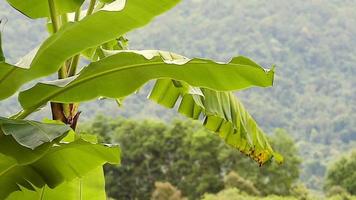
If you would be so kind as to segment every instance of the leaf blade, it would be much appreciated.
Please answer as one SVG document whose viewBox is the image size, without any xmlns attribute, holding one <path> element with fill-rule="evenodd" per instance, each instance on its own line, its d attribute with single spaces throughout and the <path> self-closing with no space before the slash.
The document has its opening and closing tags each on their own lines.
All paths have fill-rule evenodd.
<svg viewBox="0 0 356 200">
<path fill-rule="evenodd" d="M 188 90 L 183 90 L 177 87 L 168 79 L 159 79 L 156 83 L 151 94 L 149 98 L 159 104 L 167 107 L 166 98 L 170 102 L 168 107 L 173 108 L 176 103 L 180 100 L 176 98 L 175 102 L 171 102 L 170 94 L 174 92 L 167 93 L 159 89 L 164 87 L 169 89 L 171 91 L 176 91 L 183 100 L 179 103 L 178 112 L 192 119 L 197 119 L 201 116 L 205 117 L 204 124 L 206 128 L 218 134 L 226 143 L 252 158 L 261 165 L 274 157 L 277 162 L 282 162 L 283 158 L 278 153 L 274 152 L 267 139 L 264 132 L 260 129 L 255 121 L 243 106 L 241 102 L 230 92 L 221 92 L 203 88 L 197 88 L 194 90 L 201 90 L 201 93 L 195 92 L 193 93 Z M 182 83 L 185 88 L 191 87 L 189 85 Z"/>
<path fill-rule="evenodd" d="M 0 117 L 0 132 L 7 136 L 11 136 L 21 145 L 27 148 L 34 149 L 40 146 L 45 143 L 51 142 L 69 132 L 72 129 L 68 126 L 63 124 L 53 123 L 42 123 L 34 121 L 26 120 L 16 120 Z"/>
<path fill-rule="evenodd" d="M 13 7 L 26 16 L 34 19 L 38 18 L 49 17 L 50 15 L 48 0 L 25 0 L 27 1 L 19 0 L 7 0 L 8 3 Z M 59 1 L 55 1 L 56 9 L 58 14 L 64 14 L 68 12 L 73 12 L 77 9 L 83 4 L 84 0 L 61 0 Z"/>
<path fill-rule="evenodd" d="M 125 9 L 118 11 L 108 11 L 102 10 L 84 18 L 80 21 L 73 23 L 67 23 L 57 32 L 51 36 L 42 44 L 32 62 L 28 71 L 21 68 L 11 68 L 15 71 L 9 76 L 3 76 L 4 73 L 0 67 L 0 70 L 0 100 L 8 97 L 15 93 L 18 88 L 25 83 L 34 79 L 55 73 L 67 59 L 89 48 L 95 47 L 118 37 L 136 28 L 146 25 L 155 17 L 175 6 L 181 0 L 147 0 L 143 1 L 139 0 L 131 0 L 126 3 Z"/>
<path fill-rule="evenodd" d="M 102 167 L 95 169 L 84 176 L 85 177 L 77 178 L 64 184 L 62 184 L 57 187 L 53 189 L 47 187 L 41 188 L 40 189 L 36 188 L 36 191 L 32 191 L 25 188 L 21 188 L 21 191 L 17 191 L 11 194 L 7 199 L 8 200 L 26 199 L 29 200 L 47 199 L 56 200 L 68 199 L 77 200 L 93 199 L 100 200 L 106 200 L 105 187 L 105 183 L 103 171 Z"/>
<path fill-rule="evenodd" d="M 273 85 L 273 79 L 274 71 L 267 71 L 263 68 L 231 62 L 224 64 L 215 62 L 210 60 L 198 59 L 189 60 L 180 58 L 168 60 L 164 58 L 156 52 L 156 54 L 149 53 L 146 57 L 136 52 L 121 52 L 91 64 L 82 71 L 79 76 L 48 83 L 41 83 L 30 89 L 19 94 L 19 101 L 24 109 L 33 109 L 44 104 L 49 101 L 52 101 L 65 103 L 86 101 L 100 96 L 112 98 L 117 98 L 124 97 L 135 91 L 145 83 L 150 80 L 165 77 L 169 77 L 187 82 L 191 85 L 199 87 L 204 87 L 224 91 L 238 90 L 253 86 L 267 87 Z M 117 83 L 123 86 L 117 88 Z M 91 87 L 91 91 L 86 89 Z"/>
<path fill-rule="evenodd" d="M 79 139 L 74 142 L 52 146 L 50 145 L 46 147 L 44 151 L 37 150 L 33 151 L 29 149 L 25 149 L 25 153 L 32 155 L 31 159 L 24 160 L 23 155 L 12 153 L 20 148 L 25 148 L 12 141 L 12 144 L 18 145 L 11 148 L 1 148 L 0 157 L 3 158 L 7 155 L 11 155 L 7 160 L 3 160 L 0 163 L 0 186 L 3 190 L 0 190 L 0 198 L 4 199 L 11 193 L 20 190 L 22 186 L 33 191 L 36 188 L 41 188 L 46 185 L 53 189 L 65 181 L 71 181 L 78 177 L 81 177 L 105 163 L 120 164 L 120 150 L 118 146 L 106 146 L 95 144 Z M 4 144 L 11 143 L 12 138 L 8 136 L 5 136 L 0 139 L 0 143 Z M 7 166 L 10 162 L 10 167 L 6 168 L 1 166 Z"/>
</svg>

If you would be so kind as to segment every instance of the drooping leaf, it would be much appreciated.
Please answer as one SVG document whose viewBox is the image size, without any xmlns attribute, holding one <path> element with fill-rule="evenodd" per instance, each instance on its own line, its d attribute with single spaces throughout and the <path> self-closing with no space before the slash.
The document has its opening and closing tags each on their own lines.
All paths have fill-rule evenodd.
<svg viewBox="0 0 356 200">
<path fill-rule="evenodd" d="M 31 64 L 29 70 L 25 70 L 21 68 L 13 67 L 10 74 L 7 68 L 0 68 L 0 100 L 10 96 L 16 92 L 20 86 L 29 81 L 40 77 L 49 75 L 57 71 L 66 60 L 75 55 L 87 49 L 98 46 L 119 37 L 136 28 L 146 25 L 156 16 L 168 10 L 177 4 L 181 0 L 128 0 L 123 10 L 117 11 L 112 11 L 102 10 L 84 18 L 80 21 L 64 25 L 59 31 L 48 38 L 41 46 Z M 17 0 L 20 2 L 29 2 L 27 1 Z"/>
<path fill-rule="evenodd" d="M 222 92 L 201 88 L 193 88 L 184 83 L 175 84 L 176 81 L 168 79 L 162 79 L 157 81 L 150 95 L 150 99 L 160 104 L 169 108 L 173 108 L 178 100 L 181 98 L 178 111 L 186 116 L 194 119 L 198 119 L 204 116 L 204 123 L 205 127 L 214 132 L 219 134 L 221 138 L 223 138 L 227 144 L 239 150 L 243 153 L 249 156 L 262 165 L 273 156 L 279 162 L 283 161 L 279 154 L 274 152 L 263 132 L 238 99 L 230 92 Z"/>
<path fill-rule="evenodd" d="M 62 199 L 71 200 L 85 200 L 89 199 L 102 200 L 106 199 L 104 174 L 102 167 L 100 167 L 91 171 L 81 178 L 77 178 L 69 182 L 66 182 L 53 189 L 46 186 L 42 188 L 36 188 L 35 191 L 24 188 L 21 188 L 21 191 L 17 191 L 11 194 L 6 200 L 17 200 L 21 199 L 32 200 L 48 200 L 46 199 L 55 200 L 64 200 Z"/>
<path fill-rule="evenodd" d="M 80 72 L 79 76 L 52 82 L 36 84 L 36 86 L 19 94 L 19 100 L 22 106 L 26 110 L 33 110 L 49 101 L 68 103 L 85 101 L 100 97 L 119 98 L 127 96 L 135 91 L 149 80 L 168 77 L 174 79 L 183 81 L 195 87 L 203 87 L 221 91 L 239 90 L 253 86 L 267 87 L 272 85 L 274 72 L 273 70 L 266 70 L 244 57 L 237 57 L 233 59 L 228 63 L 217 63 L 213 61 L 204 59 L 188 59 L 177 57 L 166 52 L 150 51 L 142 51 L 143 56 L 134 52 L 122 52 L 105 58 L 97 62 L 92 63 Z M 167 58 L 168 55 L 172 55 L 174 57 Z"/>
<path fill-rule="evenodd" d="M 50 15 L 48 0 L 7 0 L 8 3 L 13 7 L 25 15 L 31 18 L 36 18 L 49 17 Z M 75 11 L 83 4 L 84 0 L 56 0 L 54 1 L 57 13 L 58 14 L 64 14 L 68 12 L 73 12 Z"/>
<path fill-rule="evenodd" d="M 49 123 L 42 123 L 34 121 L 24 120 L 16 120 L 0 117 L 0 134 L 1 132 L 5 135 L 11 136 L 21 145 L 30 149 L 34 149 L 43 144 L 51 142 L 56 139 L 59 138 L 72 129 L 68 126 L 63 124 Z"/>
<path fill-rule="evenodd" d="M 9 136 L 2 136 L 0 139 L 0 156 L 1 160 L 0 165 L 0 199 L 4 199 L 11 193 L 19 190 L 23 187 L 32 190 L 46 186 L 50 188 L 54 188 L 65 181 L 71 181 L 76 178 L 85 176 L 89 172 L 108 162 L 109 163 L 118 164 L 120 161 L 120 149 L 116 146 L 107 146 L 91 143 L 80 139 L 70 143 L 63 143 L 51 146 L 46 146 L 42 151 L 35 149 L 35 151 L 25 148 L 19 145 Z M 24 154 L 15 153 L 20 149 Z M 29 158 L 25 158 L 23 157 L 30 154 Z M 12 148 L 8 148 L 10 144 Z M 48 142 L 43 145 L 49 144 Z"/>
</svg>

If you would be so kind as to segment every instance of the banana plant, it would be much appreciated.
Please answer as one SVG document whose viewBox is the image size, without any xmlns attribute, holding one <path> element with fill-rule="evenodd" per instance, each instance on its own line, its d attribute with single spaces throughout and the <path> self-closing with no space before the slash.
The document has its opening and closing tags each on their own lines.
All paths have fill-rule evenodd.
<svg viewBox="0 0 356 200">
<path fill-rule="evenodd" d="M 75 131 L 80 117 L 79 103 L 105 97 L 105 99 L 121 100 L 134 93 L 150 80 L 157 80 L 148 98 L 167 108 L 178 107 L 178 112 L 195 120 L 202 120 L 205 127 L 218 135 L 229 145 L 247 155 L 261 165 L 274 158 L 279 163 L 284 159 L 271 147 L 265 134 L 232 92 L 254 87 L 268 87 L 273 85 L 274 68 L 266 69 L 246 57 L 238 56 L 225 63 L 199 58 L 190 59 L 184 56 L 169 52 L 157 50 L 129 50 L 125 34 L 152 21 L 155 17 L 173 8 L 180 0 L 27 0 L 6 0 L 12 7 L 31 19 L 46 18 L 49 37 L 37 48 L 31 51 L 16 64 L 7 63 L 1 47 L 1 33 L 0 37 L 0 100 L 4 100 L 16 94 L 22 110 L 12 116 L 0 116 L 0 199 L 105 199 L 104 180 L 102 165 L 106 163 L 120 164 L 120 148 L 116 145 L 99 144 L 94 137 Z M 47 104 L 51 107 L 52 120 L 36 121 L 26 120 L 28 116 L 35 113 Z M 24 84 L 45 77 L 50 77 L 57 72 L 58 79 L 38 83 L 28 89 L 22 89 Z M 81 68 L 79 64 L 82 59 L 87 64 Z"/>
</svg>

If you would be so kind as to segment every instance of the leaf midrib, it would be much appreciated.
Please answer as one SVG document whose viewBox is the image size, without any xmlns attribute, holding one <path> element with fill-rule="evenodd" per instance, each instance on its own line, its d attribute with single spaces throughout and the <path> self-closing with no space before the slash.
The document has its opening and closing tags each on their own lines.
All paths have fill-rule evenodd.
<svg viewBox="0 0 356 200">
<path fill-rule="evenodd" d="M 14 71 L 18 68 L 14 67 L 8 71 L 0 80 L 0 84 L 2 84 Z"/>
<path fill-rule="evenodd" d="M 80 79 L 76 81 L 74 80 L 73 84 L 69 83 L 69 85 L 64 87 L 61 89 L 46 96 L 43 100 L 31 107 L 24 110 L 30 110 L 38 107 L 43 105 L 46 101 L 47 102 L 59 94 L 60 94 L 65 91 L 64 88 L 66 89 L 70 89 L 80 84 L 84 83 L 93 79 L 101 77 L 113 72 L 117 72 L 122 71 L 127 69 L 131 69 L 144 66 L 147 66 L 159 64 L 168 64 L 163 61 L 159 61 L 161 62 L 155 62 L 139 64 L 130 65 L 120 68 L 116 68 L 92 75 L 82 79 Z M 208 63 L 207 61 L 203 62 L 204 61 L 196 61 L 192 60 L 188 62 L 191 64 L 203 64 Z M 247 66 L 249 65 L 244 65 L 232 63 L 228 63 L 229 65 L 240 66 Z"/>
</svg>

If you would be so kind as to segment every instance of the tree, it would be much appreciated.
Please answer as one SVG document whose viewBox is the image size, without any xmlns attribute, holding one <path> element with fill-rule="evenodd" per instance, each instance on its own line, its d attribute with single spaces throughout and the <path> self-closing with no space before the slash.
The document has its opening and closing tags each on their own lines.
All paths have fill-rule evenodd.
<svg viewBox="0 0 356 200">
<path fill-rule="evenodd" d="M 271 143 L 275 146 L 278 151 L 282 153 L 285 158 L 285 165 L 280 166 L 275 163 L 270 163 L 269 167 L 262 167 L 261 170 L 262 177 L 257 178 L 255 181 L 256 186 L 262 193 L 267 194 L 290 195 L 290 191 L 292 187 L 295 182 L 299 177 L 299 169 L 301 162 L 301 160 L 298 154 L 298 150 L 295 145 L 293 140 L 284 129 L 277 129 L 271 138 Z M 263 181 L 258 181 L 259 178 L 265 179 Z"/>
<path fill-rule="evenodd" d="M 255 187 L 251 181 L 243 179 L 243 178 L 239 176 L 236 172 L 232 171 L 230 173 L 225 176 L 224 180 L 225 188 L 236 188 L 247 193 L 251 195 L 255 195 L 256 196 L 260 195 L 260 191 L 256 188 Z"/>
<path fill-rule="evenodd" d="M 107 187 L 108 195 L 116 199 L 149 199 L 154 189 L 154 183 L 157 181 L 167 181 L 178 187 L 183 193 L 191 199 L 196 199 L 206 192 L 217 192 L 223 188 L 223 184 L 219 160 L 213 158 L 218 156 L 220 148 L 227 148 L 218 138 L 200 127 L 196 123 L 177 121 L 170 126 L 160 122 L 149 120 L 139 122 L 131 120 L 127 120 L 117 119 L 121 122 L 107 134 L 110 135 L 114 143 L 119 143 L 123 150 L 122 167 L 106 166 L 105 170 L 107 179 Z M 92 126 L 90 126 L 84 130 L 90 130 Z M 110 119 L 105 120 L 110 123 Z M 95 119 L 93 124 L 97 124 Z M 113 179 L 114 176 L 117 180 Z"/>
<path fill-rule="evenodd" d="M 181 193 L 177 188 L 173 186 L 168 182 L 162 183 L 164 182 L 156 182 L 155 184 L 155 188 L 156 188 L 152 194 L 151 200 L 187 200 L 183 197 L 182 197 Z"/>
<path fill-rule="evenodd" d="M 327 172 L 325 186 L 324 185 L 325 190 L 330 190 L 334 187 L 335 188 L 331 191 L 336 191 L 336 188 L 334 186 L 338 186 L 337 188 L 343 188 L 349 193 L 352 195 L 356 195 L 356 170 L 355 172 L 356 166 L 356 151 L 353 151 L 350 156 L 345 156 L 341 158 L 333 164 L 329 166 Z"/>
<path fill-rule="evenodd" d="M 309 193 L 308 189 L 306 188 L 304 184 L 300 183 L 296 184 L 291 188 L 291 195 L 295 197 L 299 200 L 307 200 L 311 199 Z"/>
<path fill-rule="evenodd" d="M 242 192 L 235 188 L 227 188 L 229 189 L 225 189 L 216 194 L 205 194 L 202 200 L 297 200 L 297 198 L 286 196 L 280 196 L 272 195 L 265 197 L 261 197 L 251 196 L 247 194 Z"/>
<path fill-rule="evenodd" d="M 115 199 L 149 199 L 156 181 L 169 182 L 181 190 L 183 195 L 191 199 L 199 199 L 204 193 L 217 193 L 230 185 L 237 188 L 243 192 L 258 195 L 260 189 L 265 194 L 274 194 L 273 190 L 264 189 L 265 186 L 260 184 L 260 188 L 254 188 L 261 180 L 272 179 L 280 175 L 279 184 L 289 189 L 299 176 L 290 176 L 291 172 L 298 170 L 299 162 L 284 164 L 287 168 L 280 169 L 269 163 L 262 167 L 270 173 L 265 173 L 261 168 L 257 168 L 253 162 L 245 156 L 241 156 L 233 149 L 229 148 L 218 136 L 203 128 L 199 124 L 188 121 L 175 120 L 169 125 L 158 121 L 148 120 L 142 121 L 118 119 L 112 119 L 100 116 L 82 129 L 86 132 L 90 132 L 96 126 L 96 130 L 106 130 L 104 138 L 108 136 L 111 139 L 105 142 L 119 143 L 122 149 L 122 167 L 110 166 L 105 166 L 106 185 L 109 196 Z M 286 146 L 276 143 L 275 148 L 282 149 L 282 147 L 291 160 L 298 156 L 293 143 Z M 229 171 L 250 172 L 248 176 L 244 173 L 237 178 L 228 174 Z M 276 132 L 272 138 L 281 137 Z"/>
<path fill-rule="evenodd" d="M 149 99 L 172 109 L 180 98 L 179 112 L 193 119 L 204 118 L 204 125 L 224 138 L 226 143 L 248 155 L 261 165 L 274 157 L 281 163 L 282 159 L 270 146 L 264 134 L 231 91 L 240 90 L 254 86 L 267 87 L 273 84 L 274 70 L 266 70 L 248 58 L 239 56 L 226 63 L 219 63 L 206 59 L 190 59 L 174 53 L 156 50 L 145 50 L 141 51 L 127 50 L 127 40 L 124 35 L 131 30 L 146 25 L 156 16 L 174 7 L 180 0 L 135 0 L 123 1 L 89 0 L 87 10 L 83 10 L 84 0 L 31 0 L 26 2 L 19 0 L 6 0 L 10 5 L 31 19 L 45 18 L 48 22 L 48 31 L 50 35 L 39 48 L 32 51 L 15 65 L 6 62 L 2 52 L 0 58 L 0 100 L 4 100 L 18 92 L 18 100 L 23 110 L 8 118 L 0 118 L 1 133 L 0 141 L 3 142 L 1 156 L 4 164 L 0 168 L 0 198 L 15 198 L 34 196 L 40 196 L 53 199 L 64 196 L 68 199 L 80 195 L 102 194 L 98 199 L 104 198 L 105 194 L 101 190 L 104 185 L 102 175 L 101 166 L 106 162 L 119 164 L 120 149 L 116 146 L 98 145 L 95 138 L 81 133 L 74 134 L 80 116 L 79 103 L 100 97 L 114 99 L 120 103 L 125 97 L 133 93 L 150 80 L 157 80 Z M 53 121 L 39 122 L 24 119 L 48 103 L 50 104 Z M 43 77 L 49 78 L 54 73 L 58 73 L 58 79 L 47 82 L 40 82 L 26 90 L 19 90 L 25 84 Z M 79 71 L 80 60 L 85 58 L 89 63 Z M 30 156 L 24 157 L 17 152 L 21 150 Z M 84 187 L 87 192 L 78 194 Z M 96 170 L 96 174 L 91 174 L 91 170 Z"/>
<path fill-rule="evenodd" d="M 273 135 L 271 135 L 270 140 L 273 145 L 278 151 L 282 153 L 285 160 L 284 164 L 280 166 L 275 163 L 269 163 L 265 165 L 260 168 L 255 168 L 249 160 L 245 157 L 243 157 L 234 151 L 221 151 L 221 155 L 220 158 L 224 167 L 224 168 L 231 169 L 238 173 L 240 176 L 253 182 L 255 187 L 264 195 L 272 194 L 281 195 L 289 195 L 292 187 L 299 178 L 299 169 L 301 160 L 298 154 L 298 150 L 295 145 L 293 140 L 284 129 L 276 129 Z"/>
<path fill-rule="evenodd" d="M 327 193 L 327 196 L 331 199 L 349 200 L 352 200 L 352 198 L 348 192 L 349 191 L 346 191 L 343 187 L 339 186 L 332 186 Z"/>
</svg>

